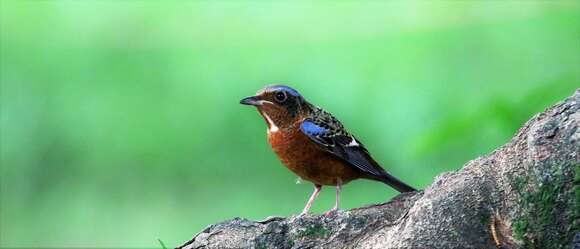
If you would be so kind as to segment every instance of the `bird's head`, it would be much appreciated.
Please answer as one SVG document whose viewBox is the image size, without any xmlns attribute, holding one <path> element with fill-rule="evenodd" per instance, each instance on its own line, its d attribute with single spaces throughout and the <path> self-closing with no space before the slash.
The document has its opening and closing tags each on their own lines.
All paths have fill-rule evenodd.
<svg viewBox="0 0 580 249">
<path fill-rule="evenodd" d="M 283 85 L 270 85 L 258 91 L 255 96 L 246 97 L 239 102 L 242 104 L 256 106 L 261 115 L 262 115 L 268 124 L 270 132 L 276 131 L 280 128 L 287 127 L 295 123 L 296 119 L 300 117 L 302 113 L 310 107 L 310 104 L 293 88 Z"/>
</svg>

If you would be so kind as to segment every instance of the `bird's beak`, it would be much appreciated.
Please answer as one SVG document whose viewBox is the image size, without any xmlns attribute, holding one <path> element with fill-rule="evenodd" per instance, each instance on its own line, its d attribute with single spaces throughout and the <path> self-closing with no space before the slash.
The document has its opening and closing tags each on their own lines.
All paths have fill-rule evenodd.
<svg viewBox="0 0 580 249">
<path fill-rule="evenodd" d="M 259 106 L 263 104 L 263 102 L 258 98 L 260 97 L 254 96 L 250 96 L 245 98 L 240 101 L 240 104 L 247 105 Z"/>
</svg>

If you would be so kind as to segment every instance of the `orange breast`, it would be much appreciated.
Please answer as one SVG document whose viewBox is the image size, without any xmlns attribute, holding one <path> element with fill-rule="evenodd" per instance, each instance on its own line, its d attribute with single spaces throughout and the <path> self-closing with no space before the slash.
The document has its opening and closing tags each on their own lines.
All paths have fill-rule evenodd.
<svg viewBox="0 0 580 249">
<path fill-rule="evenodd" d="M 331 154 L 325 151 L 304 134 L 301 131 L 297 122 L 296 127 L 289 129 L 281 129 L 275 132 L 268 132 L 268 139 L 274 151 L 285 166 L 297 175 L 303 179 L 321 185 L 335 185 L 339 179 L 344 184 L 350 181 L 361 177 L 361 173 L 352 166 L 348 165 L 342 160 Z"/>
</svg>

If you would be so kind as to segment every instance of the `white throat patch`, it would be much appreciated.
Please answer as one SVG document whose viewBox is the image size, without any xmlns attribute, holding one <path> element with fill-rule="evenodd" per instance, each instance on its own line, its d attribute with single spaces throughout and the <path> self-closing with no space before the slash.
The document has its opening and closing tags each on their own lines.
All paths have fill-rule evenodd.
<svg viewBox="0 0 580 249">
<path fill-rule="evenodd" d="M 273 133 L 279 131 L 279 127 L 274 124 L 274 123 L 270 117 L 264 112 L 263 115 L 266 119 L 269 125 L 268 133 Z"/>
</svg>

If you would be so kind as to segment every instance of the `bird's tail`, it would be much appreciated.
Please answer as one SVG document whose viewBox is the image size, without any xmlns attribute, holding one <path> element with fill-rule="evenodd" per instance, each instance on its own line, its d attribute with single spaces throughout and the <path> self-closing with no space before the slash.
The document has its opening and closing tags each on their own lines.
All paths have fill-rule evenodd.
<svg viewBox="0 0 580 249">
<path fill-rule="evenodd" d="M 398 191 L 402 193 L 406 192 L 410 192 L 417 191 L 416 189 L 399 180 L 391 175 L 385 172 L 382 176 L 376 179 L 377 180 L 382 182 L 392 187 Z"/>
</svg>

